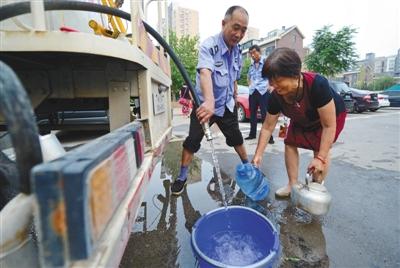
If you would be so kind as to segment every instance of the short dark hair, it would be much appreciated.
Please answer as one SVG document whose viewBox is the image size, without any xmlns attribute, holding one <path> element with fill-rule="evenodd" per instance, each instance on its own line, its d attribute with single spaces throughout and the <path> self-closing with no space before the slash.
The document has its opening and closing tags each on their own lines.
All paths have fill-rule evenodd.
<svg viewBox="0 0 400 268">
<path fill-rule="evenodd" d="M 224 19 L 229 19 L 231 18 L 233 13 L 235 12 L 233 11 L 239 10 L 246 14 L 248 16 L 249 16 L 247 10 L 240 6 L 236 5 L 229 7 L 226 12 L 225 15 Z"/>
<path fill-rule="evenodd" d="M 254 49 L 259 52 L 261 51 L 259 46 L 256 44 L 252 45 L 249 49 L 249 52 Z"/>
<path fill-rule="evenodd" d="M 301 72 L 301 64 L 302 66 L 301 60 L 299 56 L 295 50 L 285 47 L 281 47 L 283 48 L 278 48 L 273 51 L 267 58 L 263 67 L 262 76 L 268 78 L 269 80 L 274 78 L 281 77 L 289 77 L 293 78 L 299 76 Z"/>
</svg>

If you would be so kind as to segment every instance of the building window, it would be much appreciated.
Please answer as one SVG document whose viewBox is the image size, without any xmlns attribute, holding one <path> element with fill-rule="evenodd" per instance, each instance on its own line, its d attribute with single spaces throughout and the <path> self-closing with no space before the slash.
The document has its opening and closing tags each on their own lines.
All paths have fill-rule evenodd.
<svg viewBox="0 0 400 268">
<path fill-rule="evenodd" d="M 272 53 L 275 48 L 275 46 L 271 46 L 266 48 L 265 49 L 265 53 L 264 53 L 267 58 L 271 53 Z"/>
</svg>

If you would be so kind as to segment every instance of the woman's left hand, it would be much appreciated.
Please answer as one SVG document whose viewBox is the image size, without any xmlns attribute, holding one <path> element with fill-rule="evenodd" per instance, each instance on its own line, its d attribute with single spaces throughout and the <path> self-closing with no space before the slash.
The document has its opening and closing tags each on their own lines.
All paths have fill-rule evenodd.
<svg viewBox="0 0 400 268">
<path fill-rule="evenodd" d="M 316 182 L 321 183 L 322 181 L 322 176 L 319 175 L 325 170 L 325 166 L 322 162 L 322 161 L 316 158 L 313 158 L 309 165 L 308 166 L 307 171 L 312 174 L 316 176 L 312 176 L 316 179 Z"/>
</svg>

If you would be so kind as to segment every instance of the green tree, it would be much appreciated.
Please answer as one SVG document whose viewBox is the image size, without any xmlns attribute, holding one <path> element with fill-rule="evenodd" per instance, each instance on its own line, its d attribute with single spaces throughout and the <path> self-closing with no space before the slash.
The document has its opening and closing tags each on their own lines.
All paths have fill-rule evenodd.
<svg viewBox="0 0 400 268">
<path fill-rule="evenodd" d="M 194 37 L 186 36 L 178 38 L 175 33 L 171 31 L 169 37 L 169 44 L 179 59 L 189 75 L 189 77 L 194 85 L 196 73 L 196 67 L 198 59 L 198 49 L 199 37 Z M 184 84 L 184 80 L 181 74 L 175 64 L 171 64 L 172 94 L 173 96 L 178 97 L 179 95 L 179 90 L 182 86 Z"/>
<path fill-rule="evenodd" d="M 367 84 L 366 80 L 367 75 L 366 72 L 366 68 L 365 66 L 361 66 L 360 68 L 360 72 L 359 73 L 357 82 L 355 83 L 355 87 L 358 89 L 367 89 Z"/>
<path fill-rule="evenodd" d="M 357 58 L 354 46 L 355 44 L 352 40 L 355 33 L 357 33 L 356 29 L 346 26 L 340 29 L 336 34 L 330 31 L 331 26 L 325 26 L 321 29 L 316 31 L 311 44 L 312 52 L 306 57 L 305 62 L 308 69 L 327 76 L 332 77 L 337 74 L 349 69 L 353 66 Z"/>
<path fill-rule="evenodd" d="M 246 85 L 247 87 L 247 76 L 249 68 L 251 64 L 251 59 L 249 58 L 244 58 L 243 60 L 243 64 L 241 72 L 240 79 L 238 80 L 238 84 L 241 85 Z"/>
<path fill-rule="evenodd" d="M 396 82 L 394 78 L 389 76 L 383 76 L 379 78 L 368 84 L 367 88 L 368 90 L 377 91 L 381 91 L 395 84 L 396 84 Z"/>
</svg>

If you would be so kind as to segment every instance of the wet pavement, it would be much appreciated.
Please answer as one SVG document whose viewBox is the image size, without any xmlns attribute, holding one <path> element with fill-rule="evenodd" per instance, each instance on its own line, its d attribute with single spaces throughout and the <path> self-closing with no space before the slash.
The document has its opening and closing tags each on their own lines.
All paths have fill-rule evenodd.
<svg viewBox="0 0 400 268">
<path fill-rule="evenodd" d="M 283 158 L 283 141 L 277 138 L 274 145 L 268 146 L 261 169 L 269 179 L 271 191 L 267 199 L 260 202 L 254 202 L 246 198 L 234 181 L 235 166 L 240 162 L 236 153 L 225 145 L 225 141 L 217 129 L 213 127 L 214 141 L 221 168 L 224 187 L 228 193 L 227 200 L 229 205 L 241 205 L 251 207 L 266 215 L 276 226 L 280 233 L 281 251 L 278 267 L 400 267 L 400 136 L 400 110 L 388 109 L 372 113 L 349 115 L 345 129 L 332 151 L 333 164 L 325 184 L 333 197 L 332 205 L 328 214 L 323 217 L 316 217 L 292 206 L 288 200 L 275 199 L 274 191 L 287 182 L 287 178 Z M 199 217 L 212 209 L 222 206 L 222 201 L 212 164 L 210 148 L 205 140 L 190 168 L 190 180 L 186 189 L 180 197 L 170 196 L 170 184 L 179 172 L 180 157 L 182 142 L 188 128 L 188 119 L 179 115 L 174 118 L 174 134 L 177 138 L 168 145 L 164 158 L 156 166 L 120 267 L 197 267 L 190 245 L 191 228 Z M 300 151 L 300 171 L 305 170 L 311 156 L 309 151 Z M 245 144 L 251 158 L 258 140 L 251 140 Z M 245 123 L 240 125 L 244 136 L 248 134 L 249 124 Z"/>
</svg>

